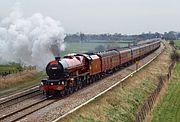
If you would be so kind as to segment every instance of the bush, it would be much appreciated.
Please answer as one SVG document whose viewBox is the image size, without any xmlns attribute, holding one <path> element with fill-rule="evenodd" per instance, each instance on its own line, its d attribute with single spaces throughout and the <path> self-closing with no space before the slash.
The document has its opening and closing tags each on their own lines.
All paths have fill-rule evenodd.
<svg viewBox="0 0 180 122">
<path fill-rule="evenodd" d="M 180 52 L 179 54 L 176 50 L 172 52 L 174 53 L 171 54 L 171 59 L 174 61 L 179 61 L 180 59 Z"/>
<path fill-rule="evenodd" d="M 174 41 L 171 40 L 169 43 L 172 47 L 173 46 L 175 45 Z"/>
</svg>

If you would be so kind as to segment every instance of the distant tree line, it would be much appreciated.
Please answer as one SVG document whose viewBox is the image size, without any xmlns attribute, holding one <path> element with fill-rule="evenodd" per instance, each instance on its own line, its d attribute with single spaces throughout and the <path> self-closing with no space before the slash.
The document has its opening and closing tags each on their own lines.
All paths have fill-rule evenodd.
<svg viewBox="0 0 180 122">
<path fill-rule="evenodd" d="M 178 32 L 171 31 L 169 32 L 165 32 L 163 35 L 163 39 L 170 40 L 175 40 L 180 39 L 180 33 Z"/>
<path fill-rule="evenodd" d="M 81 33 L 71 34 L 67 34 L 66 38 L 65 39 L 66 42 L 90 42 L 95 41 L 93 42 L 100 41 L 123 41 L 121 40 L 126 41 L 140 41 L 150 39 L 160 38 L 168 40 L 173 40 L 180 39 L 180 33 L 172 31 L 168 32 L 166 32 L 163 34 L 157 32 L 153 33 L 149 32 L 150 33 L 144 33 L 137 35 L 128 35 L 119 33 L 109 34 L 111 33 L 101 34 L 87 34 Z"/>
</svg>

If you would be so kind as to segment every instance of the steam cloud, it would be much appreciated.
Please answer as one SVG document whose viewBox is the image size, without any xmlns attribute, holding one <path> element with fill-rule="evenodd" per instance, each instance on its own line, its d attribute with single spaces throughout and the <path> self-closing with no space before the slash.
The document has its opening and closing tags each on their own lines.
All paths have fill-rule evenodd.
<svg viewBox="0 0 180 122">
<path fill-rule="evenodd" d="M 45 68 L 45 65 L 56 56 L 60 56 L 60 50 L 63 50 L 66 46 L 63 44 L 65 36 L 64 31 L 59 21 L 56 21 L 49 17 L 45 17 L 38 13 L 35 14 L 30 17 L 25 18 L 22 13 L 20 9 L 16 7 L 13 10 L 8 17 L 4 18 L 0 23 L 0 62 L 7 62 L 12 61 L 17 62 L 21 62 L 27 65 L 35 65 L 41 69 Z"/>
</svg>

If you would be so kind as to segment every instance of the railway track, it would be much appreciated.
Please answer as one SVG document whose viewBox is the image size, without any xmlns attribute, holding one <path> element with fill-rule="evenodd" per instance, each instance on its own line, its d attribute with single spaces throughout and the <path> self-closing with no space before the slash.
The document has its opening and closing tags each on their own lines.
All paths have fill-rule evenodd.
<svg viewBox="0 0 180 122">
<path fill-rule="evenodd" d="M 37 88 L 33 89 L 23 92 L 17 94 L 10 97 L 7 97 L 7 98 L 0 101 L 0 110 L 1 112 L 0 117 L 0 121 L 16 121 L 17 118 L 18 120 L 19 116 L 15 117 L 16 119 L 8 120 L 5 119 L 8 118 L 14 115 L 15 114 L 20 112 L 26 109 L 30 108 L 30 107 L 40 103 L 46 100 L 47 99 L 42 99 L 29 105 L 22 108 L 18 109 L 15 110 L 10 112 L 7 112 L 5 111 L 12 110 L 10 109 L 14 107 L 12 106 L 16 106 L 20 103 L 24 101 L 27 101 L 31 99 L 32 100 L 37 97 L 42 96 L 41 94 L 43 93 Z M 23 112 L 20 117 L 25 114 Z M 2 113 L 5 112 L 7 113 L 4 114 Z"/>
<path fill-rule="evenodd" d="M 17 121 L 26 116 L 45 107 L 59 100 L 60 99 L 55 99 L 45 98 L 45 97 L 41 99 L 40 100 L 33 103 L 29 105 L 23 107 L 19 109 L 12 111 L 9 113 L 5 114 L 1 116 L 0 117 L 0 121 L 4 122 L 9 121 Z"/>
<path fill-rule="evenodd" d="M 27 89 L 26 89 L 22 91 L 8 95 L 9 96 L 0 97 L 0 104 L 6 101 L 9 101 L 14 99 L 18 97 L 20 97 L 27 94 L 31 93 L 35 91 L 39 91 L 39 86 L 38 85 L 31 88 Z"/>
<path fill-rule="evenodd" d="M 37 88 L 38 89 L 35 89 L 25 92 L 22 93 L 6 99 L 0 101 L 0 110 L 4 109 L 5 108 L 18 103 L 28 99 L 32 98 L 41 94 L 43 93 Z"/>
</svg>

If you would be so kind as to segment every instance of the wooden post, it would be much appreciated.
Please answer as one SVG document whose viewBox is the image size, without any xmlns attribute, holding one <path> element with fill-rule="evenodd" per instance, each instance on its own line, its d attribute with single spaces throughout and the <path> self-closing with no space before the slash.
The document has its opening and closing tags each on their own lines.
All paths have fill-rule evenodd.
<svg viewBox="0 0 180 122">
<path fill-rule="evenodd" d="M 139 61 L 134 62 L 136 63 L 136 71 L 138 69 L 139 65 Z"/>
</svg>

